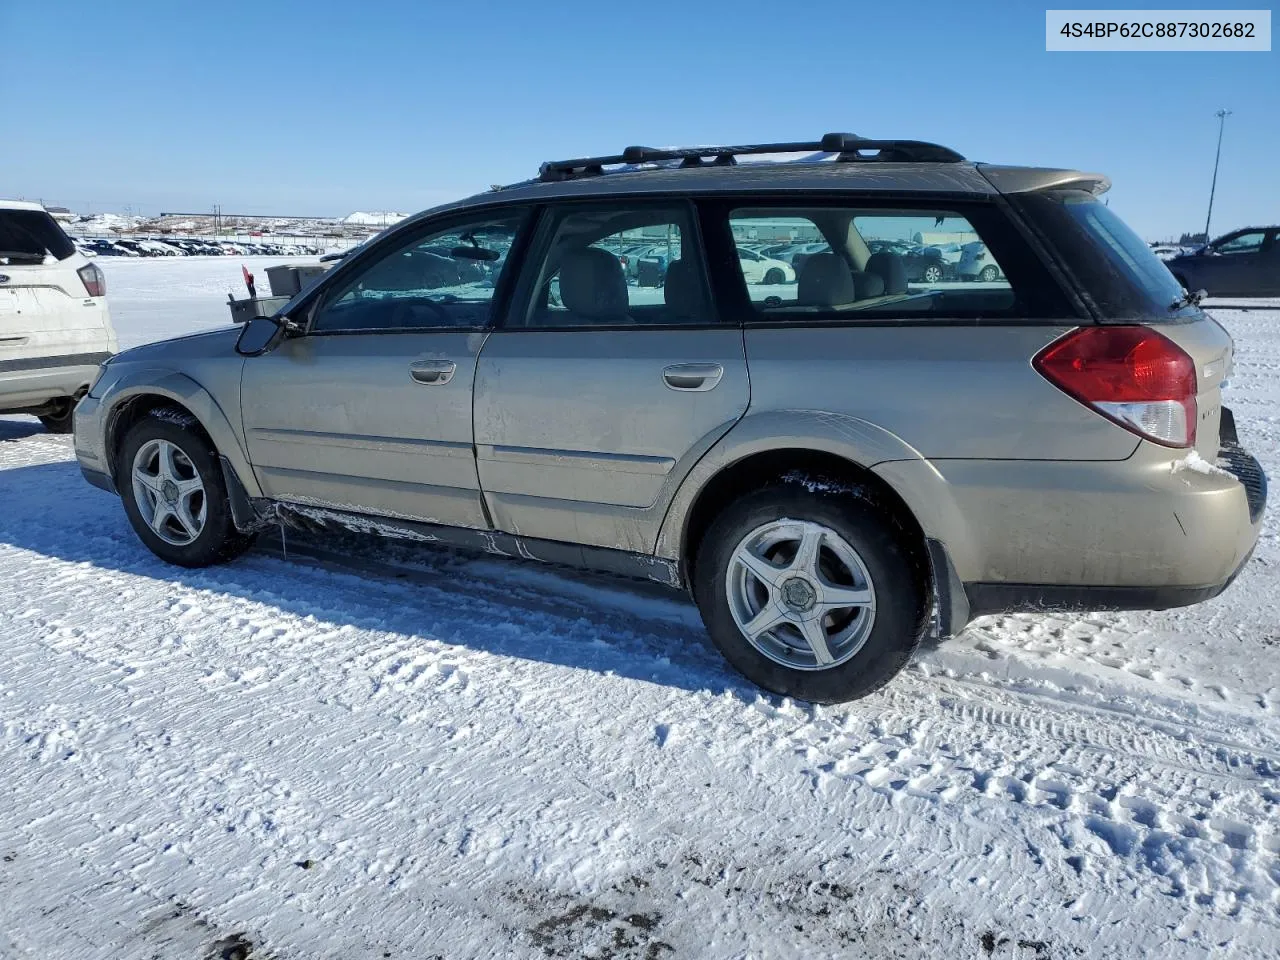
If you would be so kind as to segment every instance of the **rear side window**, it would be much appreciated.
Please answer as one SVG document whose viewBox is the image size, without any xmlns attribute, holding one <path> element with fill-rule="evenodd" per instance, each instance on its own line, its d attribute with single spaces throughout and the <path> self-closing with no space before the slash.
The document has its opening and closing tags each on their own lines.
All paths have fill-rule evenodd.
<svg viewBox="0 0 1280 960">
<path fill-rule="evenodd" d="M 1183 289 L 1167 267 L 1119 217 L 1089 192 L 1067 190 L 1012 195 L 1009 199 L 1024 212 L 1059 255 L 1065 266 L 1104 318 L 1167 317 L 1177 312 Z"/>
<path fill-rule="evenodd" d="M 21 210 L 0 208 L 0 257 L 13 262 L 41 262 L 48 254 L 61 261 L 71 256 L 75 251 L 74 245 L 53 218 L 43 210 Z"/>
<path fill-rule="evenodd" d="M 728 219 L 735 249 L 737 271 L 758 322 L 859 322 L 883 320 L 984 319 L 1035 319 L 1072 317 L 1074 313 L 1051 277 L 999 209 L 982 205 L 961 205 L 965 209 L 919 205 L 862 205 L 834 203 L 809 206 L 776 206 L 730 209 Z"/>
<path fill-rule="evenodd" d="M 706 325 L 714 322 L 689 204 L 617 202 L 604 204 L 574 204 L 551 210 L 543 226 L 540 257 L 535 257 L 527 308 L 514 325 L 538 329 Z"/>
</svg>

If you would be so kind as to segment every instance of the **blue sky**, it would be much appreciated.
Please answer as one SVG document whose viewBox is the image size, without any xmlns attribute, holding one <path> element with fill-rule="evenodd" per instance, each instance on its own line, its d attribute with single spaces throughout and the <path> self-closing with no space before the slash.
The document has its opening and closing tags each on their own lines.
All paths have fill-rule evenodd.
<svg viewBox="0 0 1280 960">
<path fill-rule="evenodd" d="M 95 210 L 206 210 L 216 201 L 230 212 L 340 215 L 358 209 L 414 210 L 533 174 L 543 159 L 611 152 L 629 143 L 667 144 L 803 139 L 831 130 L 935 140 L 975 159 L 1096 169 L 1112 177 L 1111 205 L 1148 239 L 1203 227 L 1220 105 L 1230 107 L 1214 216 L 1215 235 L 1237 225 L 1280 222 L 1280 53 L 1046 53 L 1043 4 L 903 1 L 886 3 L 678 0 L 438 3 L 403 0 L 177 3 L 148 1 L 0 3 L 0 77 L 8 113 L 0 164 L 0 193 Z"/>
</svg>

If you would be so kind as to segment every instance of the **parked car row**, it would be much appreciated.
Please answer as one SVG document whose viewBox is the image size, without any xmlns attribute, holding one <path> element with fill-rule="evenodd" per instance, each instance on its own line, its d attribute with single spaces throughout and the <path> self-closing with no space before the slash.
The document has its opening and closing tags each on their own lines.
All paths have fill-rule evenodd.
<svg viewBox="0 0 1280 960">
<path fill-rule="evenodd" d="M 199 256 L 237 256 L 256 255 L 273 256 L 296 255 L 317 255 L 323 252 L 322 246 L 220 240 L 209 238 L 181 238 L 114 237 L 110 238 L 73 238 L 79 249 L 87 255 L 134 257 Z"/>
</svg>

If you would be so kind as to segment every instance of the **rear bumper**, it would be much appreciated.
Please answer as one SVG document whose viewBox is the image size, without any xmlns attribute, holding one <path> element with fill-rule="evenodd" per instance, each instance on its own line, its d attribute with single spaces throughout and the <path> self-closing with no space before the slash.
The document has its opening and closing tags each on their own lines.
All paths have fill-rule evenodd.
<svg viewBox="0 0 1280 960">
<path fill-rule="evenodd" d="M 24 408 L 37 407 L 51 400 L 74 396 L 88 389 L 97 373 L 99 364 L 110 357 L 110 353 L 102 352 L 48 357 L 0 359 L 0 411 L 18 411 Z"/>
<path fill-rule="evenodd" d="M 1130 586 L 1120 587 L 1098 586 L 1066 586 L 1045 584 L 971 583 L 964 587 L 971 617 L 997 613 L 1028 612 L 1072 612 L 1110 610 L 1161 610 L 1192 605 L 1212 599 L 1226 591 L 1251 555 L 1251 551 L 1241 562 L 1240 567 L 1221 583 L 1203 586 Z"/>
<path fill-rule="evenodd" d="M 1157 583 L 1146 585 L 1115 585 L 979 582 L 963 584 L 970 616 L 1008 612 L 1111 610 L 1159 610 L 1192 605 L 1214 598 L 1226 590 L 1251 558 L 1259 533 L 1267 495 L 1267 478 L 1258 461 L 1235 442 L 1226 442 L 1219 454 L 1218 467 L 1233 477 L 1240 487 L 1236 499 L 1243 499 L 1248 518 L 1247 532 L 1240 532 L 1233 541 L 1236 558 L 1226 576 L 1203 584 Z M 1188 516 L 1181 524 L 1219 516 L 1212 499 L 1205 502 L 1205 517 Z M 1192 543 L 1186 549 L 1195 551 Z"/>
</svg>

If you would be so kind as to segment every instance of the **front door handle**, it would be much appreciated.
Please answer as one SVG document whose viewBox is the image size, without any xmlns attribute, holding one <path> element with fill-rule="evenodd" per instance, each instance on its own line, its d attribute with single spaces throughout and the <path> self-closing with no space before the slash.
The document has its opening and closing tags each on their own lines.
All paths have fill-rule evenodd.
<svg viewBox="0 0 1280 960">
<path fill-rule="evenodd" d="M 409 372 L 411 377 L 415 382 L 426 385 L 440 385 L 448 383 L 452 378 L 456 369 L 456 365 L 453 361 L 443 360 L 420 360 L 409 364 Z"/>
<path fill-rule="evenodd" d="M 696 392 L 708 391 L 716 387 L 722 378 L 724 370 L 720 363 L 679 363 L 666 366 L 663 371 L 663 378 L 666 385 L 673 390 Z"/>
</svg>

